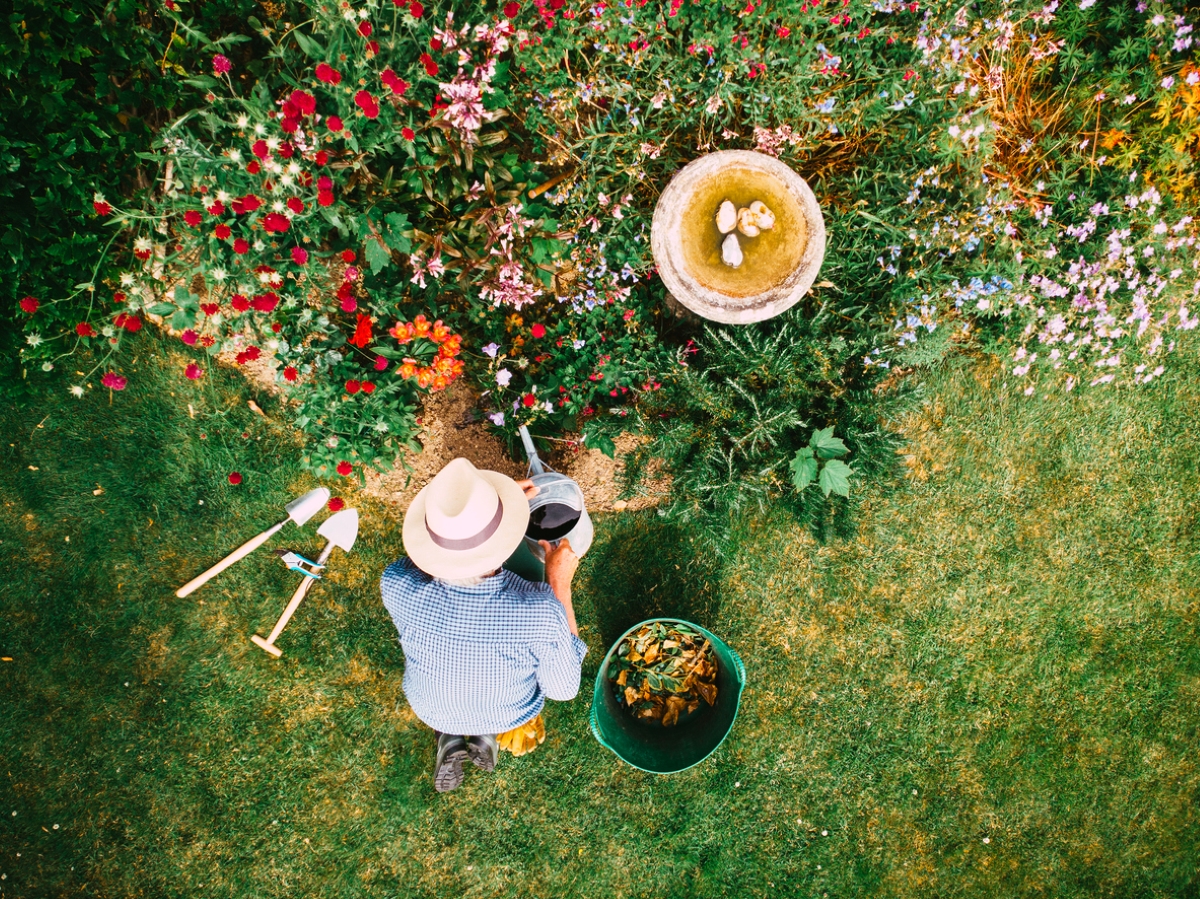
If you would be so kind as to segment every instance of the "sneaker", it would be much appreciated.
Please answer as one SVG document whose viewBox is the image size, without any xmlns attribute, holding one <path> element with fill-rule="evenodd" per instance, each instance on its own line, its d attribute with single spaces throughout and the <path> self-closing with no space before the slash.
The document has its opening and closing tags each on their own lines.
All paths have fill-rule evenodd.
<svg viewBox="0 0 1200 899">
<path fill-rule="evenodd" d="M 435 791 L 446 792 L 456 789 L 463 782 L 463 763 L 468 759 L 467 744 L 462 736 L 446 734 L 439 734 L 437 740 L 437 752 L 434 779 Z"/>
<path fill-rule="evenodd" d="M 491 772 L 495 769 L 498 755 L 498 744 L 496 736 L 488 734 L 471 736 L 467 737 L 467 751 L 472 763 L 484 771 Z"/>
</svg>

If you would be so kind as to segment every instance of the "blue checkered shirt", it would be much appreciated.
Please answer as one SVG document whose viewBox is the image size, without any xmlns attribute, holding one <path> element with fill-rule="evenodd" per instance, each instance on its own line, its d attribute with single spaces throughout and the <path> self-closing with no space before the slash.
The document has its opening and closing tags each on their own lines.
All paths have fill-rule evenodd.
<svg viewBox="0 0 1200 899">
<path fill-rule="evenodd" d="M 382 599 L 397 628 L 405 657 L 404 692 L 417 717 L 437 731 L 463 735 L 500 734 L 533 719 L 542 709 L 546 698 L 563 701 L 573 699 L 579 691 L 582 660 L 587 651 L 586 644 L 570 631 L 565 610 L 547 584 L 530 582 L 505 569 L 473 586 L 452 585 L 424 573 L 405 557 L 385 569 L 381 582 Z"/>
</svg>

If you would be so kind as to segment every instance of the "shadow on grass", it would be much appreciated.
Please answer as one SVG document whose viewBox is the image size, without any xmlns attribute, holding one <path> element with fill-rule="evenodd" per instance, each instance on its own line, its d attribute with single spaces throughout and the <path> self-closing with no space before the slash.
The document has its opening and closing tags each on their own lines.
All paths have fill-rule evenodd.
<svg viewBox="0 0 1200 899">
<path fill-rule="evenodd" d="M 665 521 L 652 512 L 605 517 L 597 531 L 597 539 L 587 556 L 586 594 L 591 605 L 594 621 L 606 646 L 611 645 L 625 630 L 643 620 L 656 617 L 677 617 L 711 628 L 717 627 L 721 604 L 720 589 L 721 563 L 704 541 L 679 524 Z"/>
</svg>

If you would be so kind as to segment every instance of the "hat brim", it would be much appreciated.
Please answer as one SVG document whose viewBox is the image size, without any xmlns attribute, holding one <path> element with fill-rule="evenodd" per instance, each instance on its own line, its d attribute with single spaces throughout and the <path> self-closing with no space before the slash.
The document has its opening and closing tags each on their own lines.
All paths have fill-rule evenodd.
<svg viewBox="0 0 1200 899">
<path fill-rule="evenodd" d="M 512 478 L 494 471 L 477 470 L 478 474 L 496 489 L 503 511 L 500 524 L 490 538 L 478 547 L 464 551 L 447 550 L 435 544 L 426 527 L 426 504 L 429 484 L 419 492 L 406 511 L 402 534 L 404 548 L 410 559 L 424 572 L 438 578 L 459 579 L 479 576 L 499 568 L 519 546 L 526 532 L 530 514 L 528 502 L 523 491 Z"/>
</svg>

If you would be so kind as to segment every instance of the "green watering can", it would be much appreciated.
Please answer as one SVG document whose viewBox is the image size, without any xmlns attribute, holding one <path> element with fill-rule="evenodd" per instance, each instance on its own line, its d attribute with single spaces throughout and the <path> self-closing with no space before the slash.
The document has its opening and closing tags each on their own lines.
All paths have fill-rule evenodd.
<svg viewBox="0 0 1200 899">
<path fill-rule="evenodd" d="M 746 680 L 745 666 L 737 653 L 720 639 L 704 628 L 681 619 L 659 618 L 642 622 L 630 628 L 615 641 L 605 657 L 596 676 L 590 723 L 592 732 L 598 741 L 631 766 L 650 773 L 667 774 L 683 771 L 700 763 L 719 747 L 730 731 L 736 718 Z M 617 702 L 607 671 L 622 640 L 645 625 L 654 623 L 681 624 L 694 629 L 712 642 L 717 664 L 717 698 L 712 708 L 701 703 L 701 708 L 675 726 L 663 727 L 658 721 L 639 721 Z"/>
</svg>

